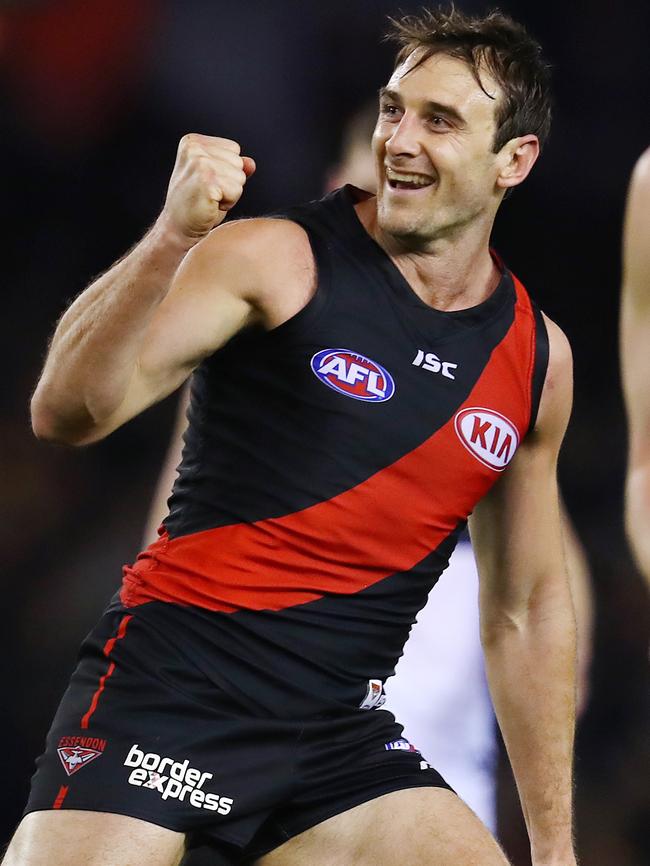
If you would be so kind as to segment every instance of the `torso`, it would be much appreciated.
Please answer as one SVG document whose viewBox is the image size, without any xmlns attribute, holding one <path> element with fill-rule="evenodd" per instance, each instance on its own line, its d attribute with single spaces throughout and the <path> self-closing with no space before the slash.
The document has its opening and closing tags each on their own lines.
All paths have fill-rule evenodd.
<svg viewBox="0 0 650 866">
<path fill-rule="evenodd" d="M 163 535 L 125 571 L 122 602 L 153 617 L 157 603 L 180 605 L 221 659 L 226 652 L 231 663 L 214 668 L 225 688 L 240 690 L 246 681 L 253 698 L 275 712 L 305 711 L 331 704 L 360 705 L 372 680 L 383 681 L 393 670 L 413 620 L 445 565 L 469 513 L 500 475 L 529 429 L 541 391 L 547 344 L 541 319 L 520 283 L 505 269 L 496 289 L 480 306 L 445 314 L 426 305 L 358 221 L 348 189 L 287 214 L 311 243 L 318 280 L 305 304 L 295 295 L 297 312 L 270 331 L 252 327 L 202 363 L 194 375 L 185 450 Z M 277 670 L 285 671 L 283 698 L 276 691 Z"/>
</svg>

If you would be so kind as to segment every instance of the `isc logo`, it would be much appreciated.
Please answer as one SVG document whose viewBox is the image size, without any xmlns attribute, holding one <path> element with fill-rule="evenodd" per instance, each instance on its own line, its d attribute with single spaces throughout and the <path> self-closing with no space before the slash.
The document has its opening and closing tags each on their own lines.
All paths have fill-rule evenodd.
<svg viewBox="0 0 650 866">
<path fill-rule="evenodd" d="M 311 360 L 311 367 L 316 376 L 325 384 L 336 391 L 352 398 L 369 402 L 384 402 L 391 398 L 395 390 L 394 381 L 386 369 L 376 362 L 351 350 L 343 349 L 325 349 L 315 354 Z"/>
<path fill-rule="evenodd" d="M 413 365 L 434 373 L 441 373 L 442 376 L 454 380 L 455 376 L 451 371 L 457 369 L 459 364 L 441 361 L 439 357 L 433 353 L 425 353 L 423 350 L 419 349 L 415 358 L 412 362 Z"/>
<path fill-rule="evenodd" d="M 476 407 L 462 410 L 455 417 L 455 426 L 456 432 L 462 443 L 481 463 L 496 471 L 502 471 L 512 458 L 519 443 L 519 435 L 515 427 L 505 416 L 491 410 Z"/>
</svg>

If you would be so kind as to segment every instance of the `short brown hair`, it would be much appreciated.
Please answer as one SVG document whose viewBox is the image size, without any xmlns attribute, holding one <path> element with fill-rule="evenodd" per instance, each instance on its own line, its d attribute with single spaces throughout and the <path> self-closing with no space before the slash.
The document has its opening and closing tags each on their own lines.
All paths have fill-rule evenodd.
<svg viewBox="0 0 650 866">
<path fill-rule="evenodd" d="M 548 136 L 551 122 L 550 66 L 542 56 L 541 46 L 529 35 L 524 27 L 496 9 L 483 16 L 469 16 L 452 6 L 448 8 L 423 9 L 420 13 L 390 20 L 391 29 L 386 37 L 399 45 L 395 66 L 400 66 L 415 50 L 423 50 L 418 65 L 436 53 L 442 53 L 465 61 L 470 67 L 478 83 L 488 96 L 495 98 L 485 90 L 480 77 L 480 67 L 487 69 L 501 87 L 503 95 L 495 110 L 496 130 L 493 148 L 496 153 L 510 139 L 527 134 L 536 134 L 542 147 Z"/>
</svg>

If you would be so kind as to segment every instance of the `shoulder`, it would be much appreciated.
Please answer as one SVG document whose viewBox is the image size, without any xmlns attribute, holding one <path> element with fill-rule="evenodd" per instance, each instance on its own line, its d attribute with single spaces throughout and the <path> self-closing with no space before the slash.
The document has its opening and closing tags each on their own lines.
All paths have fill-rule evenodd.
<svg viewBox="0 0 650 866">
<path fill-rule="evenodd" d="M 571 347 L 568 339 L 560 327 L 546 315 L 542 313 L 547 330 L 549 346 L 549 360 L 536 424 L 533 432 L 533 440 L 548 437 L 552 439 L 563 436 L 569 419 L 572 403 L 573 381 L 573 361 Z"/>
<path fill-rule="evenodd" d="M 641 190 L 650 195 L 650 146 L 641 154 L 636 163 L 633 171 L 631 183 L 632 188 Z"/>
<path fill-rule="evenodd" d="M 551 319 L 544 312 L 542 315 L 547 329 L 549 345 L 549 361 L 546 382 L 550 380 L 555 380 L 568 371 L 570 374 L 572 367 L 572 352 L 569 340 L 563 330 Z"/>
<path fill-rule="evenodd" d="M 624 284 L 626 292 L 645 305 L 650 297 L 648 286 L 650 282 L 650 147 L 641 156 L 636 163 L 629 186 L 624 231 L 623 255 Z"/>
<path fill-rule="evenodd" d="M 308 267 L 314 262 L 307 233 L 294 221 L 276 218 L 256 218 L 227 222 L 215 229 L 194 248 L 189 255 L 196 264 L 212 268 L 234 267 L 233 274 L 244 280 L 258 281 L 259 275 L 278 269 L 284 271 L 298 267 Z"/>
<path fill-rule="evenodd" d="M 253 249 L 278 243 L 300 245 L 309 243 L 305 230 L 297 223 L 289 219 L 277 217 L 260 217 L 228 221 L 213 229 L 203 242 L 209 245 L 213 245 L 227 242 L 231 244 L 235 243 L 246 249 Z"/>
<path fill-rule="evenodd" d="M 316 266 L 307 233 L 301 226 L 291 220 L 278 218 L 257 218 L 227 222 L 215 229 L 190 252 L 183 263 L 182 272 L 191 283 L 199 283 L 206 291 L 225 290 L 241 298 L 259 311 L 268 327 L 274 327 L 293 315 L 307 302 L 315 290 L 316 280 Z"/>
<path fill-rule="evenodd" d="M 643 226 L 647 233 L 650 228 L 650 147 L 638 159 L 634 168 L 629 185 L 627 207 L 627 216 L 626 220 L 628 232 L 633 232 Z"/>
</svg>

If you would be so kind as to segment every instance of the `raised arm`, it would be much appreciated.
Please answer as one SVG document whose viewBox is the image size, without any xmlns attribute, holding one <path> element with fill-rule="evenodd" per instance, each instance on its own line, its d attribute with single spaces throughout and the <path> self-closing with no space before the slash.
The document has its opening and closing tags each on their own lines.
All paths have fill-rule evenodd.
<svg viewBox="0 0 650 866">
<path fill-rule="evenodd" d="M 58 323 L 32 403 L 32 423 L 37 437 L 79 445 L 95 442 L 179 386 L 197 364 L 248 323 L 257 319 L 270 328 L 294 313 L 307 300 L 314 281 L 312 257 L 304 230 L 285 220 L 253 220 L 229 223 L 214 229 L 240 197 L 246 178 L 255 169 L 252 160 L 240 156 L 237 143 L 203 136 L 186 136 L 181 142 L 164 209 L 150 232 L 133 250 L 80 295 Z"/>
<path fill-rule="evenodd" d="M 192 318 L 199 331 L 170 337 L 168 331 L 170 307 L 177 311 L 178 301 L 169 302 L 173 280 L 189 251 L 219 223 L 241 195 L 246 178 L 254 169 L 253 160 L 239 156 L 239 145 L 232 141 L 190 134 L 181 140 L 163 211 L 151 230 L 135 248 L 91 285 L 77 299 L 60 320 L 52 339 L 43 372 L 32 400 L 32 423 L 37 436 L 79 445 L 100 438 L 149 405 L 165 396 L 182 382 L 201 355 L 242 325 L 253 311 L 239 284 L 227 284 L 221 291 L 219 316 L 207 318 L 198 308 L 206 295 L 196 288 L 197 266 L 185 268 L 184 287 L 190 277 L 195 313 Z"/>
<path fill-rule="evenodd" d="M 560 329 L 547 319 L 550 343 L 550 360 L 536 427 L 525 439 L 505 473 L 473 513 L 470 528 L 480 574 L 481 635 L 485 653 L 488 678 L 493 701 L 515 777 L 530 838 L 533 866 L 575 866 L 572 837 L 572 763 L 576 691 L 576 628 L 563 544 L 560 506 L 556 475 L 558 453 L 570 414 L 572 381 L 570 347 Z"/>
<path fill-rule="evenodd" d="M 626 527 L 629 539 L 639 567 L 650 585 L 650 148 L 638 160 L 633 174 L 629 190 L 623 240 L 623 278 L 621 304 L 621 349 L 623 390 L 628 418 L 629 451 L 626 484 Z"/>
</svg>

